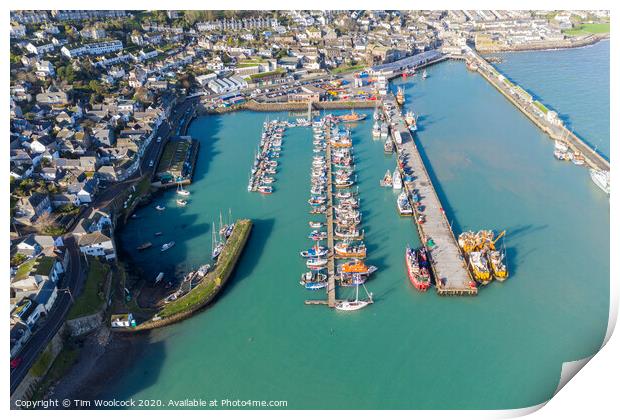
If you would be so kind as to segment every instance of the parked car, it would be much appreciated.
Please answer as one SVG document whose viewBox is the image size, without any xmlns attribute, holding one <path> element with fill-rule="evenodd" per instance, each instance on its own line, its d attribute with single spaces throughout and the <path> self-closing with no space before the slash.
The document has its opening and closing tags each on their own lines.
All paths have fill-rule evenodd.
<svg viewBox="0 0 620 420">
<path fill-rule="evenodd" d="M 17 356 L 10 361 L 10 365 L 12 369 L 14 369 L 20 366 L 23 360 L 22 357 Z"/>
<path fill-rule="evenodd" d="M 149 165 L 149 167 L 153 167 L 154 165 L 154 160 L 150 160 Z"/>
</svg>

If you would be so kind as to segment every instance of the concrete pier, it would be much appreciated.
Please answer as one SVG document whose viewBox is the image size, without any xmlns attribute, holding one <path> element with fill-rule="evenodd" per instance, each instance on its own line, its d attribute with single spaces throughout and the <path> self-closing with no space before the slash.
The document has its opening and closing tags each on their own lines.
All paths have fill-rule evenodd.
<svg viewBox="0 0 620 420">
<path fill-rule="evenodd" d="M 436 245 L 430 249 L 432 267 L 436 282 L 436 290 L 439 295 L 476 295 L 478 290 L 471 286 L 473 280 L 467 268 L 465 261 L 439 199 L 412 136 L 396 103 L 394 96 L 390 94 L 385 99 L 383 104 L 392 104 L 392 110 L 388 112 L 384 106 L 384 112 L 392 131 L 398 131 L 402 140 L 401 144 L 395 143 L 397 153 L 405 155 L 407 165 L 411 167 L 416 178 L 414 184 L 420 198 L 420 202 L 424 207 L 425 223 L 419 225 L 417 218 L 413 218 L 421 240 L 425 244 L 431 239 Z M 410 197 L 414 191 L 407 191 Z M 405 184 L 402 188 L 409 189 Z"/>
</svg>

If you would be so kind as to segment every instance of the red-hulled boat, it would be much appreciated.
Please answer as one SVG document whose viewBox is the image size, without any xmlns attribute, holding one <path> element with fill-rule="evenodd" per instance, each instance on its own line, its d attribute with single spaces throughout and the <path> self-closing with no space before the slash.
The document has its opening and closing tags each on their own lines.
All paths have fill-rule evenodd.
<svg viewBox="0 0 620 420">
<path fill-rule="evenodd" d="M 430 286 L 431 280 L 430 282 L 429 262 L 424 248 L 414 250 L 407 246 L 405 254 L 405 259 L 408 277 L 413 285 L 420 291 L 426 291 Z"/>
</svg>

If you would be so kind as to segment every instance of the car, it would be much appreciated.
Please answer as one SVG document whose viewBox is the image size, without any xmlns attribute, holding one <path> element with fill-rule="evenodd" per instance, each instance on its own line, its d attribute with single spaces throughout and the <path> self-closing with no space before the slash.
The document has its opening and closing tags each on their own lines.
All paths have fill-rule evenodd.
<svg viewBox="0 0 620 420">
<path fill-rule="evenodd" d="M 18 356 L 17 356 L 10 361 L 10 367 L 14 369 L 20 366 L 23 361 L 23 358 Z"/>
<path fill-rule="evenodd" d="M 153 167 L 154 165 L 154 160 L 151 160 L 149 163 L 149 167 Z"/>
<path fill-rule="evenodd" d="M 160 135 L 157 139 L 157 143 L 160 143 L 162 139 Z"/>
</svg>

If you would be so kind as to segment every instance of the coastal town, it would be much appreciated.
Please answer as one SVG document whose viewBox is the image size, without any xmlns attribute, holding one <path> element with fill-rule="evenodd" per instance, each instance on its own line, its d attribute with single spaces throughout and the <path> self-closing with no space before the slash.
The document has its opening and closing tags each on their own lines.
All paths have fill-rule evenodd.
<svg viewBox="0 0 620 420">
<path fill-rule="evenodd" d="M 459 256 L 483 258 L 480 243 L 466 250 L 469 240 L 490 245 L 489 256 L 500 254 L 494 247 L 497 237 L 455 236 L 413 140 L 416 122 L 413 115 L 401 113 L 402 97 L 390 87 L 390 80 L 420 71 L 440 61 L 456 60 L 480 75 L 554 141 L 555 157 L 587 168 L 594 184 L 609 195 L 609 160 L 565 126 L 560 114 L 500 73 L 493 64 L 501 52 L 581 47 L 609 38 L 609 11 L 556 11 L 455 10 L 447 11 L 184 11 L 56 10 L 10 12 L 10 206 L 11 216 L 10 285 L 11 395 L 29 398 L 42 395 L 65 373 L 76 357 L 75 340 L 87 336 L 142 331 L 180 321 L 210 303 L 227 282 L 252 230 L 252 221 L 220 215 L 218 251 L 212 261 L 184 276 L 176 290 L 157 290 L 129 271 L 119 250 L 117 234 L 157 192 L 176 188 L 178 207 L 187 206 L 200 143 L 187 132 L 195 116 L 240 111 L 294 111 L 301 117 L 288 125 L 266 122 L 247 191 L 271 194 L 283 133 L 288 127 L 313 127 L 316 152 L 310 202 L 312 215 L 326 214 L 326 222 L 312 222 L 318 245 L 306 251 L 308 272 L 302 275 L 303 286 L 327 290 L 326 300 L 306 300 L 349 311 L 373 302 L 371 293 L 367 300 L 337 301 L 334 284 L 354 283 L 373 270 L 356 260 L 335 269 L 334 257 L 367 255 L 364 243 L 353 244 L 347 240 L 364 238 L 356 228 L 362 218 L 356 193 L 338 189 L 353 185 L 353 159 L 349 133 L 338 125 L 357 118 L 362 109 L 375 116 L 377 136 L 385 142 L 386 153 L 395 151 L 397 170 L 382 181 L 392 186 L 396 179 L 405 185 L 398 206 L 401 214 L 412 216 L 424 247 L 406 252 L 409 271 L 426 265 L 429 258 L 439 295 L 477 295 L 479 284 L 487 282 L 471 262 L 472 272 L 460 263 Z M 423 278 L 409 272 L 412 284 L 421 291 L 430 287 L 430 273 Z M 318 111 L 349 110 L 345 116 L 312 120 Z M 175 245 L 173 240 L 160 246 L 163 253 Z M 414 188 L 413 173 L 423 186 Z M 331 165 L 341 159 L 333 176 Z M 141 250 L 154 246 L 144 241 Z M 429 199 L 421 206 L 419 195 Z M 326 238 L 327 248 L 317 246 Z"/>
</svg>

